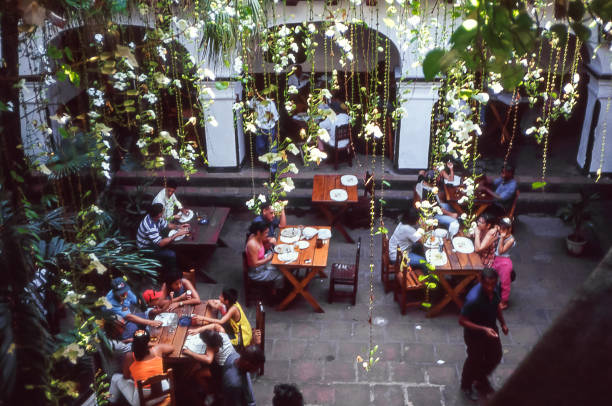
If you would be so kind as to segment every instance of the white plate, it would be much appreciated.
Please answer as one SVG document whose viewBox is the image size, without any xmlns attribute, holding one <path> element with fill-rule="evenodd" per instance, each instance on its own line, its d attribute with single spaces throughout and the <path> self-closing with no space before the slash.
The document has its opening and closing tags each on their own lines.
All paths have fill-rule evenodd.
<svg viewBox="0 0 612 406">
<path fill-rule="evenodd" d="M 440 253 L 438 249 L 431 249 L 427 251 L 426 250 L 425 256 L 428 263 L 435 266 L 442 266 L 446 264 L 447 262 L 447 257 L 445 253 L 441 251 Z"/>
<path fill-rule="evenodd" d="M 206 351 L 207 346 L 206 345 L 201 339 L 198 334 L 194 334 L 196 335 L 188 335 L 186 338 L 185 343 L 183 347 L 188 349 L 196 353 L 200 354 L 204 354 Z"/>
<path fill-rule="evenodd" d="M 300 232 L 301 231 L 297 228 L 286 228 L 281 231 L 280 235 L 284 237 L 292 238 L 296 236 L 299 236 Z"/>
<path fill-rule="evenodd" d="M 332 189 L 330 192 L 330 198 L 335 201 L 344 201 L 348 199 L 348 195 L 345 189 Z"/>
<path fill-rule="evenodd" d="M 278 259 L 283 262 L 290 262 L 294 261 L 298 258 L 299 254 L 300 253 L 294 252 L 290 252 L 288 253 L 279 254 L 278 256 Z"/>
<path fill-rule="evenodd" d="M 178 221 L 181 223 L 184 223 L 189 221 L 193 218 L 194 214 L 193 210 L 191 210 L 189 209 L 187 214 L 182 214 Z"/>
<path fill-rule="evenodd" d="M 353 175 L 343 175 L 341 178 L 341 184 L 345 186 L 353 186 L 357 185 L 358 181 L 357 177 Z"/>
<path fill-rule="evenodd" d="M 294 237 L 286 237 L 281 235 L 280 237 L 280 241 L 286 244 L 292 244 L 299 240 L 299 235 L 297 235 Z"/>
<path fill-rule="evenodd" d="M 469 254 L 474 252 L 474 245 L 472 241 L 468 238 L 464 237 L 455 237 L 452 241 L 454 249 L 458 252 L 466 254 Z"/>
<path fill-rule="evenodd" d="M 328 229 L 320 229 L 318 232 L 318 238 L 323 239 L 321 240 L 330 239 L 332 235 L 330 230 Z"/>
<path fill-rule="evenodd" d="M 308 240 L 314 237 L 318 232 L 318 230 L 312 227 L 305 227 L 302 232 L 303 237 Z"/>
<path fill-rule="evenodd" d="M 173 229 L 175 230 L 170 230 L 168 236 L 171 237 L 179 231 L 180 230 Z M 187 234 L 184 234 L 174 239 L 174 241 L 178 241 L 182 240 L 185 236 Z"/>
<path fill-rule="evenodd" d="M 424 243 L 422 244 L 427 248 L 438 248 L 442 241 L 439 237 L 434 236 L 433 242 L 430 237 L 426 237 L 426 239 Z"/>
<path fill-rule="evenodd" d="M 162 327 L 172 326 L 176 327 L 178 323 L 178 315 L 175 313 L 159 313 L 155 318 L 156 321 L 162 321 Z"/>
<path fill-rule="evenodd" d="M 304 240 L 297 242 L 299 249 L 305 249 L 309 247 L 310 245 L 311 244 L 307 241 L 302 241 Z"/>
<path fill-rule="evenodd" d="M 448 231 L 445 229 L 442 228 L 438 228 L 434 230 L 434 236 L 442 239 L 447 237 L 448 235 Z"/>
<path fill-rule="evenodd" d="M 292 245 L 281 244 L 274 246 L 274 251 L 278 254 L 288 253 L 289 252 L 293 252 L 294 250 Z"/>
</svg>

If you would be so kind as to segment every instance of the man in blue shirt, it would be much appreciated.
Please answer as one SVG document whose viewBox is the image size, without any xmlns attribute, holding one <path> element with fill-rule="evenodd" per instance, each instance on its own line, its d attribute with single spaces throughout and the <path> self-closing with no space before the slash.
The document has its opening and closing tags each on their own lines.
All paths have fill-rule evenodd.
<svg viewBox="0 0 612 406">
<path fill-rule="evenodd" d="M 502 354 L 501 342 L 499 337 L 496 319 L 499 319 L 502 331 L 507 336 L 508 329 L 505 323 L 500 305 L 500 296 L 498 282 L 498 276 L 495 270 L 491 268 L 485 268 L 481 274 L 479 283 L 471 289 L 467 296 L 459 318 L 459 324 L 464 327 L 464 338 L 467 348 L 467 358 L 464 364 L 461 379 L 461 388 L 466 397 L 474 401 L 478 400 L 479 395 L 474 389 L 473 384 L 479 392 L 486 396 L 494 391 L 488 379 L 488 375 L 494 370 L 501 360 Z"/>
<path fill-rule="evenodd" d="M 138 305 L 138 300 L 122 277 L 117 277 L 111 283 L 112 290 L 105 296 L 112 307 L 110 310 L 113 314 L 119 317 L 125 321 L 125 326 L 121 335 L 121 340 L 131 339 L 136 331 L 143 326 L 161 327 L 162 321 L 149 320 L 144 313 L 133 313 L 133 309 Z"/>
<path fill-rule="evenodd" d="M 242 354 L 233 353 L 228 356 L 222 370 L 222 389 L 224 401 L 224 406 L 254 406 L 256 405 L 252 389 L 250 374 L 258 371 L 265 362 L 265 356 L 261 348 L 257 345 L 250 345 L 245 348 Z"/>
<path fill-rule="evenodd" d="M 500 216 L 505 214 L 512 204 L 517 188 L 517 183 L 514 177 L 514 168 L 509 165 L 505 165 L 502 169 L 501 176 L 495 179 L 490 183 L 487 178 L 487 183 L 496 189 L 494 190 L 484 185 L 479 188 L 484 190 L 494 197 L 495 201 L 495 206 L 502 210 L 499 214 Z"/>
<path fill-rule="evenodd" d="M 272 207 L 270 203 L 264 203 L 261 207 L 261 214 L 254 219 L 254 222 L 263 222 L 269 227 L 269 231 L 267 239 L 265 246 L 266 250 L 272 246 L 276 244 L 276 230 L 280 227 L 286 227 L 286 217 L 284 209 L 281 212 L 279 217 L 276 216 Z"/>
</svg>

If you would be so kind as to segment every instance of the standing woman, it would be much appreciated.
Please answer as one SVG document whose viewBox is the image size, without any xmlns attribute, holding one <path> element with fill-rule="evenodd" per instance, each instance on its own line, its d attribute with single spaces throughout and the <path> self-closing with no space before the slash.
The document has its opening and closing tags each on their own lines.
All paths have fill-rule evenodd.
<svg viewBox="0 0 612 406">
<path fill-rule="evenodd" d="M 495 258 L 496 243 L 499 236 L 495 218 L 486 213 L 477 218 L 477 226 L 474 232 L 474 247 L 485 267 L 491 267 Z"/>
<path fill-rule="evenodd" d="M 150 338 L 149 333 L 145 330 L 138 330 L 134 333 L 131 353 L 126 354 L 123 365 L 123 374 L 114 374 L 111 379 L 111 384 L 109 390 L 110 397 L 109 399 L 111 403 L 116 403 L 122 394 L 129 404 L 133 406 L 137 406 L 140 404 L 137 386 L 137 382 L 154 376 L 163 374 L 163 356 L 171 353 L 174 349 L 171 345 L 165 344 L 159 344 L 149 347 Z M 162 388 L 166 389 L 170 386 L 168 382 L 162 380 Z"/>
<path fill-rule="evenodd" d="M 495 258 L 492 267 L 497 271 L 501 285 L 501 301 L 500 306 L 502 310 L 506 309 L 508 306 L 508 301 L 511 289 L 511 284 L 512 280 L 511 276 L 513 265 L 510 254 L 516 244 L 516 240 L 512 234 L 512 221 L 507 217 L 503 217 L 499 223 L 499 239 L 496 245 L 495 252 Z"/>
</svg>

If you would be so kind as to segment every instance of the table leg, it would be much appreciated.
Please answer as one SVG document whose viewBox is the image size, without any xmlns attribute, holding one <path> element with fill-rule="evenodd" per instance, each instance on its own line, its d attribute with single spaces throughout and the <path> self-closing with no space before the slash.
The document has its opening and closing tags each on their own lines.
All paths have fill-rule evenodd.
<svg viewBox="0 0 612 406">
<path fill-rule="evenodd" d="M 301 294 L 313 307 L 316 312 L 322 313 L 324 311 L 312 296 L 306 289 L 308 284 L 319 271 L 316 269 L 311 269 L 304 279 L 300 282 L 294 277 L 292 273 L 285 268 L 280 268 L 281 271 L 294 287 L 294 290 L 277 306 L 276 310 L 283 310 L 287 307 L 289 303 L 293 301 L 298 294 Z"/>
<path fill-rule="evenodd" d="M 477 274 L 471 274 L 466 276 L 459 284 L 452 288 L 448 282 L 444 277 L 444 275 L 440 275 L 439 281 L 442 286 L 446 291 L 447 293 L 443 299 L 438 303 L 430 309 L 426 315 L 428 318 L 436 316 L 451 300 L 455 302 L 460 309 L 463 305 L 463 302 L 459 296 L 472 281 L 476 278 Z"/>
<path fill-rule="evenodd" d="M 324 205 L 319 205 L 320 208 L 324 215 L 327 219 L 332 227 L 334 227 L 344 236 L 345 240 L 349 243 L 354 244 L 355 242 L 350 236 L 341 223 L 336 220 L 347 210 L 348 206 L 344 205 L 340 211 L 334 215 L 329 209 L 329 208 Z"/>
</svg>

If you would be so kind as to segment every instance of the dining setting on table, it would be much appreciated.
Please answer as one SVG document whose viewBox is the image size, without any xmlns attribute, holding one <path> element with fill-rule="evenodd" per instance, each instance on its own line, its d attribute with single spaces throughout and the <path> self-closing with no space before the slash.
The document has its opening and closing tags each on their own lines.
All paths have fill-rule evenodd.
<svg viewBox="0 0 612 406">
<path fill-rule="evenodd" d="M 341 217 L 350 206 L 358 202 L 358 178 L 353 175 L 315 175 L 313 181 L 312 202 L 316 205 L 326 218 L 331 226 L 338 230 L 344 237 L 347 242 L 354 243 L 354 241 L 344 227 L 341 221 Z"/>
</svg>

